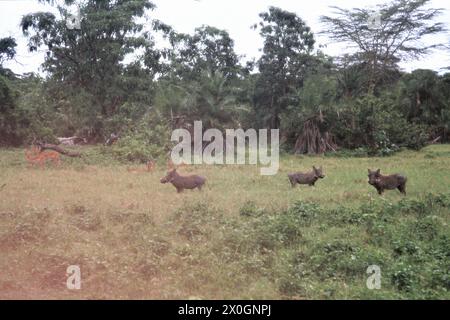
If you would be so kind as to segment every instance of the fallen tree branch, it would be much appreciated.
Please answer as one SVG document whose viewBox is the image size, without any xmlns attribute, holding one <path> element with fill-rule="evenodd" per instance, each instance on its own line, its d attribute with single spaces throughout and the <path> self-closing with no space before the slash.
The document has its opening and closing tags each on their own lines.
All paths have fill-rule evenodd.
<svg viewBox="0 0 450 320">
<path fill-rule="evenodd" d="M 432 145 L 435 144 L 439 142 L 441 138 L 441 136 L 438 136 L 438 137 L 431 141 L 426 144 Z"/>
<path fill-rule="evenodd" d="M 65 150 L 57 145 L 45 143 L 41 143 L 39 142 L 35 144 L 40 148 L 41 151 L 48 150 L 52 150 L 64 155 L 71 157 L 81 157 L 81 153 L 73 151 Z"/>
<path fill-rule="evenodd" d="M 58 142 L 59 141 L 58 145 L 61 144 L 61 145 L 72 146 L 76 144 L 83 143 L 87 144 L 87 140 L 85 138 L 81 138 L 77 136 L 73 136 L 71 137 L 57 137 Z"/>
</svg>

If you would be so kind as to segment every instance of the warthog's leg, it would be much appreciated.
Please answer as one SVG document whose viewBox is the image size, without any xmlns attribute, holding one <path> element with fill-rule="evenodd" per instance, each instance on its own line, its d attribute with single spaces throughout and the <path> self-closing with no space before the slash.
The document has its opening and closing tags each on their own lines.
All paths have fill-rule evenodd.
<svg viewBox="0 0 450 320">
<path fill-rule="evenodd" d="M 293 189 L 296 185 L 296 183 L 295 179 L 294 179 L 290 177 L 288 177 L 291 184 L 291 186 Z"/>
<path fill-rule="evenodd" d="M 406 184 L 402 184 L 398 186 L 398 190 L 404 195 L 406 195 Z"/>
</svg>

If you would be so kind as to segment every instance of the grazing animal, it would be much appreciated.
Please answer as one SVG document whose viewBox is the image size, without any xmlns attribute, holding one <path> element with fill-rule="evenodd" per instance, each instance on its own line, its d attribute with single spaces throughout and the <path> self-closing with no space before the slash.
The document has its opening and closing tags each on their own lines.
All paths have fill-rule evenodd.
<svg viewBox="0 0 450 320">
<path fill-rule="evenodd" d="M 368 175 L 369 179 L 368 183 L 373 186 L 377 189 L 378 194 L 382 195 L 385 190 L 389 190 L 398 189 L 402 194 L 406 195 L 406 187 L 407 177 L 399 174 L 387 175 L 385 176 L 380 174 L 380 169 L 372 171 L 368 168 Z"/>
<path fill-rule="evenodd" d="M 168 171 L 166 176 L 160 179 L 160 183 L 171 183 L 176 188 L 178 193 L 182 192 L 185 189 L 193 189 L 198 188 L 200 191 L 206 180 L 206 178 L 202 176 L 196 175 L 183 176 L 178 174 L 175 168 L 169 171 Z"/>
<path fill-rule="evenodd" d="M 25 156 L 29 164 L 33 166 L 38 165 L 39 165 L 42 169 L 48 160 L 52 161 L 53 164 L 59 166 L 60 164 L 60 155 L 58 152 L 52 151 L 41 151 L 41 149 L 37 147 L 32 147 L 31 150 L 25 150 Z"/>
<path fill-rule="evenodd" d="M 315 182 L 320 178 L 321 179 L 325 177 L 322 170 L 322 166 L 318 168 L 317 169 L 314 165 L 312 170 L 311 172 L 303 173 L 300 172 L 288 174 L 288 177 L 293 188 L 294 187 L 295 187 L 297 183 L 300 184 L 306 184 L 310 186 L 314 186 Z"/>
</svg>

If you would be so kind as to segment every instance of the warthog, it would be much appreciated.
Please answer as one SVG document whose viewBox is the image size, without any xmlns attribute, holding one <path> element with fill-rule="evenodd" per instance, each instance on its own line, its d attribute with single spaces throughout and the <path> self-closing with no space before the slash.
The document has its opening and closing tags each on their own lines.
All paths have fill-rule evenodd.
<svg viewBox="0 0 450 320">
<path fill-rule="evenodd" d="M 368 175 L 369 179 L 368 183 L 376 188 L 379 194 L 382 195 L 385 189 L 389 190 L 398 189 L 402 194 L 406 195 L 406 187 L 407 177 L 399 174 L 387 175 L 388 176 L 381 175 L 380 170 L 372 171 L 368 168 Z"/>
<path fill-rule="evenodd" d="M 178 174 L 175 167 L 175 169 L 168 171 L 166 176 L 160 179 L 160 183 L 171 183 L 176 188 L 178 193 L 182 192 L 185 189 L 193 189 L 198 188 L 200 191 L 206 180 L 206 178 L 202 176 L 196 175 L 182 176 Z"/>
<path fill-rule="evenodd" d="M 323 175 L 322 167 L 317 168 L 313 165 L 313 169 L 311 172 L 303 173 L 300 172 L 288 174 L 288 177 L 293 188 L 297 183 L 300 184 L 306 184 L 310 186 L 314 186 L 315 182 L 320 178 L 321 179 L 325 177 L 324 173 Z"/>
</svg>

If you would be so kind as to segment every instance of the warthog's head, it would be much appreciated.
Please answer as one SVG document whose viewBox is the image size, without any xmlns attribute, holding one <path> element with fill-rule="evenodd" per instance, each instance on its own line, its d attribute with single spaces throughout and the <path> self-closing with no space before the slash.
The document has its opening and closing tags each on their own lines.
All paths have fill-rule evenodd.
<svg viewBox="0 0 450 320">
<path fill-rule="evenodd" d="M 162 183 L 169 183 L 173 181 L 173 180 L 177 175 L 176 169 L 171 169 L 173 170 L 168 171 L 165 177 L 161 178 L 160 181 Z"/>
<path fill-rule="evenodd" d="M 325 177 L 325 175 L 323 173 L 322 166 L 321 166 L 318 168 L 317 169 L 314 165 L 313 167 L 313 170 L 314 174 L 317 178 L 321 178 L 321 179 Z"/>
<path fill-rule="evenodd" d="M 380 178 L 381 174 L 379 169 L 373 171 L 369 169 L 368 170 L 368 175 L 369 181 L 367 182 L 371 185 L 376 185 Z"/>
</svg>

